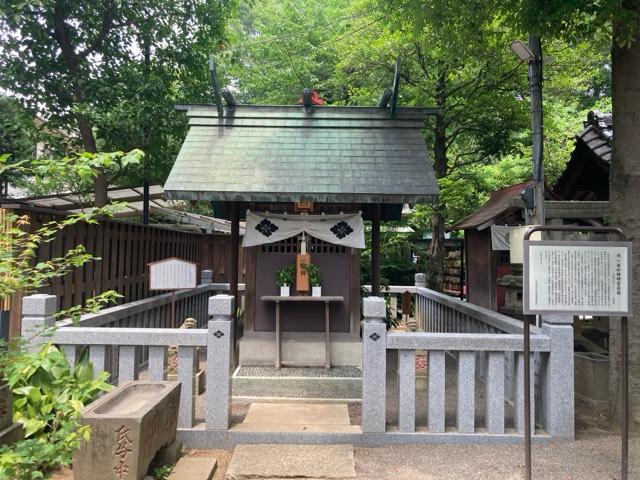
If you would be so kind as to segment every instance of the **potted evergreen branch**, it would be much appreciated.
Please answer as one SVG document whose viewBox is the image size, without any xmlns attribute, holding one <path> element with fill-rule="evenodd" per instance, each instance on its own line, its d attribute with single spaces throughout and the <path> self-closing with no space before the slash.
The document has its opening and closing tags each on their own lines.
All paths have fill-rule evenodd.
<svg viewBox="0 0 640 480">
<path fill-rule="evenodd" d="M 312 296 L 317 297 L 322 296 L 321 286 L 322 282 L 322 278 L 320 273 L 319 268 L 316 264 L 312 264 L 302 263 L 302 267 L 307 273 L 309 277 L 309 281 L 312 287 Z"/>
<path fill-rule="evenodd" d="M 287 265 L 280 269 L 276 271 L 275 276 L 276 282 L 280 289 L 280 296 L 290 296 L 290 286 L 293 284 L 295 275 L 295 263 L 291 263 L 290 265 Z"/>
</svg>

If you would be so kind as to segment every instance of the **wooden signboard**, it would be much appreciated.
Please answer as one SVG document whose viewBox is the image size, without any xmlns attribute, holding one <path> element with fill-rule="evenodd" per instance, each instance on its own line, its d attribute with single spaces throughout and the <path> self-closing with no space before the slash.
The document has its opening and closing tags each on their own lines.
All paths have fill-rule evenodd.
<svg viewBox="0 0 640 480">
<path fill-rule="evenodd" d="M 402 314 L 407 316 L 407 320 L 410 315 L 411 313 L 411 306 L 412 296 L 410 292 L 406 291 L 402 293 Z"/>
<path fill-rule="evenodd" d="M 309 277 L 306 270 L 301 267 L 303 262 L 308 265 L 311 263 L 310 259 L 310 255 L 306 253 L 299 253 L 296 258 L 296 291 L 304 293 L 309 292 Z"/>
<path fill-rule="evenodd" d="M 173 257 L 154 262 L 148 264 L 149 282 L 149 290 L 155 291 L 160 290 L 176 290 L 191 289 L 197 287 L 197 264 L 177 258 Z"/>
</svg>

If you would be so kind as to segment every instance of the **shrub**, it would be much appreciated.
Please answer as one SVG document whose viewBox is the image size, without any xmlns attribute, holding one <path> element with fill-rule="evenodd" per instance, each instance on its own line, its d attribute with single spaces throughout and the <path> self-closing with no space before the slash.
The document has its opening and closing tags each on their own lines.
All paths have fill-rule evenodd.
<svg viewBox="0 0 640 480">
<path fill-rule="evenodd" d="M 33 479 L 44 478 L 46 472 L 60 465 L 71 464 L 73 450 L 80 446 L 80 441 L 89 439 L 90 432 L 89 427 L 80 425 L 81 410 L 100 392 L 107 391 L 113 387 L 106 383 L 108 374 L 103 372 L 94 380 L 92 366 L 86 359 L 86 350 L 74 367 L 68 367 L 66 356 L 51 343 L 44 344 L 37 352 L 28 352 L 23 342 L 16 349 L 5 351 L 0 358 L 0 371 L 13 393 L 13 418 L 24 426 L 25 439 L 13 445 L 0 446 L 0 478 Z"/>
</svg>

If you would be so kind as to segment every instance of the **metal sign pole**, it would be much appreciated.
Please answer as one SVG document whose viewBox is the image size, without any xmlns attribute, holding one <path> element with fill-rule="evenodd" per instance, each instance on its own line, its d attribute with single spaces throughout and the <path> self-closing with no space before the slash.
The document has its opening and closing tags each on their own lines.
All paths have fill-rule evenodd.
<svg viewBox="0 0 640 480">
<path fill-rule="evenodd" d="M 532 434 L 531 429 L 531 412 L 530 407 L 531 403 L 530 394 L 530 327 L 528 318 L 524 318 L 524 342 L 523 346 L 524 352 L 524 383 L 525 387 L 524 396 L 524 422 L 525 444 L 525 476 L 526 480 L 531 480 L 532 476 L 531 451 L 531 438 Z"/>
<path fill-rule="evenodd" d="M 621 347 L 622 351 L 621 366 L 621 411 L 621 429 L 621 480 L 628 480 L 628 418 L 629 414 L 628 397 L 629 392 L 628 383 L 628 317 L 621 317 Z M 525 404 L 524 408 L 525 436 L 525 480 L 531 480 L 532 469 L 531 462 L 531 420 L 530 397 L 530 334 L 529 321 L 524 320 L 524 342 L 523 346 L 524 354 L 524 398 Z M 620 228 L 613 227 L 551 226 L 534 226 L 525 233 L 524 240 L 528 241 L 534 232 L 578 232 L 601 233 L 615 233 L 621 241 L 627 241 L 627 237 Z"/>
<path fill-rule="evenodd" d="M 621 474 L 621 480 L 627 480 L 628 476 L 628 443 L 629 431 L 628 420 L 629 412 L 628 397 L 629 393 L 628 378 L 628 321 L 627 317 L 621 317 L 621 344 L 622 354 L 621 363 L 621 379 L 622 399 L 621 397 L 622 431 Z"/>
</svg>

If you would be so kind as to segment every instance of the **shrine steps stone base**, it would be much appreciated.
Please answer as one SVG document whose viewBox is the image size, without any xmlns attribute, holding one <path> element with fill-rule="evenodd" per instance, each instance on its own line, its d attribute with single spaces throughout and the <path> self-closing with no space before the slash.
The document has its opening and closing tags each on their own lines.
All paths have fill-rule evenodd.
<svg viewBox="0 0 640 480">
<path fill-rule="evenodd" d="M 297 368 L 285 367 L 278 369 L 272 367 L 238 367 L 234 373 L 232 382 L 234 399 L 258 400 L 263 399 L 286 399 L 292 401 L 307 401 L 311 400 L 360 402 L 362 393 L 362 375 L 359 367 L 334 367 L 329 370 L 322 368 Z"/>
<path fill-rule="evenodd" d="M 313 366 L 319 364 L 324 364 L 325 356 L 325 338 L 323 332 L 282 332 L 282 340 L 281 361 L 295 363 L 295 366 Z M 275 332 L 246 332 L 238 342 L 239 354 L 239 366 L 274 366 L 276 355 Z M 359 333 L 331 333 L 330 339 L 331 345 L 331 366 L 351 366 L 360 367 L 362 363 L 362 348 Z"/>
<path fill-rule="evenodd" d="M 409 433 L 399 432 L 397 428 L 388 428 L 385 433 L 339 432 L 301 431 L 248 431 L 243 428 L 236 429 L 233 425 L 230 430 L 206 430 L 203 424 L 197 424 L 191 429 L 178 429 L 177 438 L 184 443 L 187 448 L 199 449 L 232 448 L 239 444 L 286 444 L 309 445 L 324 445 L 345 444 L 357 446 L 373 446 L 423 444 L 519 444 L 524 442 L 523 435 L 517 433 L 512 429 L 507 429 L 504 434 L 490 434 L 482 430 L 469 434 L 461 434 L 456 432 L 430 433 L 425 428 L 418 428 L 415 432 Z M 572 438 L 556 438 L 543 433 L 538 433 L 532 439 L 532 444 L 544 444 L 562 441 L 572 441 Z"/>
<path fill-rule="evenodd" d="M 353 447 L 349 445 L 286 445 L 271 444 L 267 445 L 237 445 L 226 473 L 226 480 L 285 480 L 292 479 L 305 480 L 355 480 L 356 476 Z"/>
</svg>

